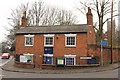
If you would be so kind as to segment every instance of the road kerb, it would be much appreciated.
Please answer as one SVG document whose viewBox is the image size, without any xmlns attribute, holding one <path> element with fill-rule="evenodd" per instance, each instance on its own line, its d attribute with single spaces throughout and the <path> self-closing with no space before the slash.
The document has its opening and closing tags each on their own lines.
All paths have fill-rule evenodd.
<svg viewBox="0 0 120 80">
<path fill-rule="evenodd" d="M 66 73 L 62 72 L 47 72 L 39 71 L 41 72 L 30 71 L 26 71 L 16 70 L 12 70 L 6 69 L 2 67 L 1 69 L 6 71 L 15 72 L 28 73 L 33 73 L 46 74 L 66 74 L 79 73 L 90 73 L 97 72 L 101 72 L 105 71 L 118 69 L 118 67 L 112 69 L 104 70 L 97 70 L 87 71 L 75 72 L 68 73 L 64 72 Z"/>
</svg>

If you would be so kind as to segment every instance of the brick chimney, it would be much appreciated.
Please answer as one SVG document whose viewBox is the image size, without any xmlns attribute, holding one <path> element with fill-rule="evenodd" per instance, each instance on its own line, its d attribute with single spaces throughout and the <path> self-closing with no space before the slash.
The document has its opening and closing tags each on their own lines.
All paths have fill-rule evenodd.
<svg viewBox="0 0 120 80">
<path fill-rule="evenodd" d="M 87 25 L 92 25 L 93 27 L 93 15 L 92 15 L 90 7 L 88 7 L 88 13 L 86 14 L 87 18 Z"/>
<path fill-rule="evenodd" d="M 27 22 L 26 15 L 26 10 L 23 14 L 22 19 L 22 23 L 21 27 L 23 27 L 27 26 Z"/>
</svg>

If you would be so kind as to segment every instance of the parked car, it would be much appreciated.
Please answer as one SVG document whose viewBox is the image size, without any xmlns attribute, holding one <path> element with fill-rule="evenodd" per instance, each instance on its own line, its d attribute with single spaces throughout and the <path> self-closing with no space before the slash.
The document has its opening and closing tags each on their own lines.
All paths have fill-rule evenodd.
<svg viewBox="0 0 120 80">
<path fill-rule="evenodd" d="M 9 59 L 10 57 L 10 53 L 3 53 L 2 55 L 2 59 Z"/>
</svg>

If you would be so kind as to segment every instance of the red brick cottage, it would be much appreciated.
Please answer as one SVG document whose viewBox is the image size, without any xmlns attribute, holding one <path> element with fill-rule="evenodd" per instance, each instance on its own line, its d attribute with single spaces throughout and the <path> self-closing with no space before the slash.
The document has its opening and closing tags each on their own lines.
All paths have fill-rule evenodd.
<svg viewBox="0 0 120 80">
<path fill-rule="evenodd" d="M 22 18 L 22 23 L 21 27 L 16 33 L 16 54 L 21 55 L 20 57 L 19 55 L 19 60 L 15 60 L 20 62 L 18 63 L 17 61 L 15 65 L 21 67 L 29 67 L 34 65 L 34 67 L 38 68 L 38 67 L 42 68 L 46 66 L 46 65 L 49 66 L 49 65 L 53 66 L 57 64 L 63 64 L 66 66 L 70 65 L 75 66 L 82 64 L 87 64 L 87 60 L 86 60 L 83 62 L 80 61 L 80 57 L 83 57 L 88 56 L 88 45 L 91 44 L 96 44 L 96 40 L 95 33 L 93 27 L 93 16 L 90 8 L 88 8 L 87 19 L 87 24 L 76 25 L 62 26 L 46 26 L 30 27 L 26 27 L 27 21 L 24 14 Z M 56 62 L 57 58 L 59 60 Z"/>
</svg>

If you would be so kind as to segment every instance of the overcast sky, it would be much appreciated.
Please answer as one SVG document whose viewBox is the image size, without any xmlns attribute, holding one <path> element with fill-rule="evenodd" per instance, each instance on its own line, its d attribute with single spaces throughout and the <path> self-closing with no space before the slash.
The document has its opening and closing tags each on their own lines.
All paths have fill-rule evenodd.
<svg viewBox="0 0 120 80">
<path fill-rule="evenodd" d="M 8 25 L 9 20 L 6 18 L 10 18 L 11 17 L 10 12 L 11 14 L 11 9 L 13 9 L 13 10 L 17 8 L 19 6 L 20 6 L 21 3 L 29 3 L 27 2 L 31 3 L 36 1 L 40 1 L 38 0 L 1 0 L 0 5 L 0 11 L 1 9 L 0 14 L 0 42 L 5 40 L 6 35 L 4 35 L 9 33 L 10 32 L 6 31 L 10 29 L 10 25 Z M 45 3 L 44 4 L 49 6 L 56 7 L 64 9 L 71 10 L 74 14 L 75 15 L 76 15 L 79 22 L 79 23 L 84 24 L 86 24 L 86 16 L 82 14 L 78 11 L 77 10 L 76 8 L 79 7 L 79 1 L 84 1 L 82 0 L 41 0 Z M 96 21 L 97 20 L 96 18 L 96 14 L 95 16 L 93 12 L 93 15 L 94 19 L 92 20 Z M 114 2 L 118 2 L 118 0 L 114 0 Z M 113 8 L 117 8 L 117 4 L 116 6 Z M 105 29 L 106 31 L 106 28 Z"/>
</svg>

